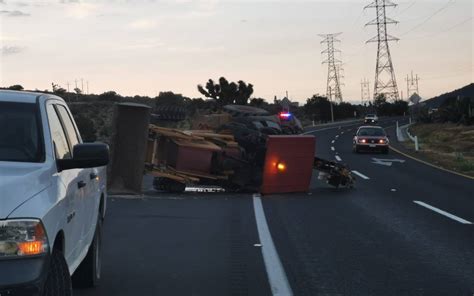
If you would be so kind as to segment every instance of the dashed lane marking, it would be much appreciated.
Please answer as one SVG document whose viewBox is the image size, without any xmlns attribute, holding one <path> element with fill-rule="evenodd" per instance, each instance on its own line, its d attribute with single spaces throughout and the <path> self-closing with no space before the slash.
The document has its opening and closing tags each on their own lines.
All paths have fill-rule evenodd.
<svg viewBox="0 0 474 296">
<path fill-rule="evenodd" d="M 353 173 L 366 180 L 369 180 L 370 178 L 359 172 L 358 171 L 352 170 L 352 174 Z"/>
<path fill-rule="evenodd" d="M 335 150 L 334 146 L 331 146 L 331 150 L 334 151 L 335 151 Z"/>
<path fill-rule="evenodd" d="M 472 224 L 472 222 L 466 220 L 454 215 L 435 207 L 420 201 L 412 201 L 417 204 L 433 211 L 444 216 L 463 224 Z"/>
<path fill-rule="evenodd" d="M 342 161 L 342 160 L 337 154 L 335 157 L 337 161 Z"/>
<path fill-rule="evenodd" d="M 264 212 L 260 194 L 253 194 L 253 200 L 254 210 L 258 232 L 261 246 L 262 253 L 269 282 L 272 291 L 272 295 L 277 296 L 277 295 L 286 296 L 292 296 L 293 294 L 283 267 L 271 236 Z"/>
</svg>

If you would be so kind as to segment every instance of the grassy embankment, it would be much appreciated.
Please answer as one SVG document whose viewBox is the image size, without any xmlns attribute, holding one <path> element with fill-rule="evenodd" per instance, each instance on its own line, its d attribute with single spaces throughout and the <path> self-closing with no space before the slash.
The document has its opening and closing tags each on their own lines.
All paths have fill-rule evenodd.
<svg viewBox="0 0 474 296">
<path fill-rule="evenodd" d="M 474 126 L 466 126 L 451 124 L 415 124 L 409 128 L 411 135 L 417 135 L 420 143 L 420 150 L 415 156 L 441 167 L 474 177 Z M 404 143 L 409 150 L 414 151 L 414 142 L 408 141 Z"/>
</svg>

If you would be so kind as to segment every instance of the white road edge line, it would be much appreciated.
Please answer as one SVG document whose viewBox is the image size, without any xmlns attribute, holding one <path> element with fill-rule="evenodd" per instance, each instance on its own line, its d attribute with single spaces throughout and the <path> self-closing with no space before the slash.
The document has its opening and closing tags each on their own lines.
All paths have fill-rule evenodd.
<svg viewBox="0 0 474 296">
<path fill-rule="evenodd" d="M 342 160 L 337 154 L 335 157 L 337 161 L 342 161 Z"/>
<path fill-rule="evenodd" d="M 353 170 L 352 169 L 352 173 L 353 173 L 364 179 L 369 180 L 370 178 L 357 171 Z"/>
<path fill-rule="evenodd" d="M 331 150 L 334 151 L 335 151 L 335 150 L 334 146 L 331 146 Z"/>
<path fill-rule="evenodd" d="M 454 215 L 442 210 L 432 206 L 423 202 L 414 200 L 413 202 L 419 205 L 445 216 L 458 222 L 464 224 L 472 224 L 472 222 L 466 220 Z"/>
<path fill-rule="evenodd" d="M 335 140 L 332 140 L 331 143 L 334 144 L 335 142 Z"/>
<path fill-rule="evenodd" d="M 289 284 L 288 280 L 272 239 L 267 222 L 264 212 L 260 194 L 253 194 L 253 202 L 256 221 L 261 247 L 263 257 L 270 287 L 274 296 L 280 295 L 291 296 L 293 293 Z"/>
</svg>

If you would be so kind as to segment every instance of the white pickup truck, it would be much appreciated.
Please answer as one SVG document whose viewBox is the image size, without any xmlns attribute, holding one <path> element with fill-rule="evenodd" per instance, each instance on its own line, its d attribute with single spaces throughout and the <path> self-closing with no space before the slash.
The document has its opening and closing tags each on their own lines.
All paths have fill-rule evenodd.
<svg viewBox="0 0 474 296">
<path fill-rule="evenodd" d="M 0 296 L 31 295 L 65 296 L 72 295 L 72 285 L 87 287 L 96 286 L 100 280 L 101 258 L 101 229 L 106 207 L 106 166 L 109 160 L 109 150 L 107 145 L 98 143 L 83 144 L 78 129 L 64 100 L 56 96 L 46 94 L 8 91 L 0 91 Z"/>
</svg>

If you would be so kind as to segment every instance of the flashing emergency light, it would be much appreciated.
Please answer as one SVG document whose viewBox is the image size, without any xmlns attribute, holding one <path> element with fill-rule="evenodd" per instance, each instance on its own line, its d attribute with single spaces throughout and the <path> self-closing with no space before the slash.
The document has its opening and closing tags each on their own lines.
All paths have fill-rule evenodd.
<svg viewBox="0 0 474 296">
<path fill-rule="evenodd" d="M 279 113 L 280 120 L 281 119 L 287 120 L 292 117 L 291 113 L 287 112 L 283 112 Z"/>
</svg>

